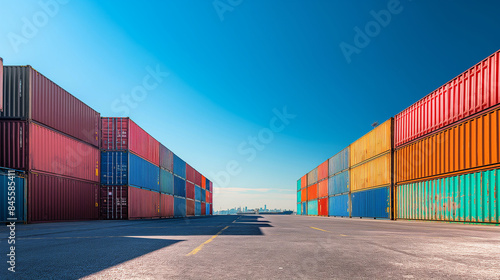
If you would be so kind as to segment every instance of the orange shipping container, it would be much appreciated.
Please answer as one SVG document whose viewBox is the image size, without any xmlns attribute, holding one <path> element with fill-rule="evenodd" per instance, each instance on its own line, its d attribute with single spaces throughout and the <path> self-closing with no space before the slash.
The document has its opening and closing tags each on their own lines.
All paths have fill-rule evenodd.
<svg viewBox="0 0 500 280">
<path fill-rule="evenodd" d="M 307 197 L 308 201 L 317 199 L 318 197 L 318 186 L 319 185 L 315 184 L 310 186 L 307 188 Z"/>
<path fill-rule="evenodd" d="M 307 174 L 305 175 L 301 178 L 301 189 L 303 189 L 307 187 Z"/>
<path fill-rule="evenodd" d="M 328 197 L 328 179 L 326 179 L 318 183 L 319 193 L 319 198 Z"/>
<path fill-rule="evenodd" d="M 301 190 L 301 200 L 302 202 L 306 202 L 307 200 L 307 188 L 305 188 Z"/>
<path fill-rule="evenodd" d="M 392 156 L 390 152 L 365 163 L 351 169 L 350 173 L 350 177 L 351 191 L 355 191 L 379 187 L 386 186 L 391 184 L 391 166 L 392 168 L 391 160 Z"/>
<path fill-rule="evenodd" d="M 393 124 L 393 120 L 392 118 L 381 124 L 365 135 L 350 145 L 350 162 L 351 166 L 355 166 L 361 163 L 378 155 L 391 151 L 392 147 Z"/>
<path fill-rule="evenodd" d="M 202 186 L 201 184 L 202 189 L 206 189 L 206 180 L 205 176 L 202 175 Z"/>
<path fill-rule="evenodd" d="M 460 172 L 500 164 L 500 110 L 498 108 L 489 112 L 465 121 L 446 129 L 431 135 L 421 140 L 403 147 L 397 150 L 395 159 L 396 169 L 395 179 L 397 183 L 406 182 L 410 182 L 416 180 Z"/>
<path fill-rule="evenodd" d="M 318 168 L 318 181 L 320 181 L 328 177 L 328 160 L 326 160 L 326 161 L 319 165 Z"/>
</svg>

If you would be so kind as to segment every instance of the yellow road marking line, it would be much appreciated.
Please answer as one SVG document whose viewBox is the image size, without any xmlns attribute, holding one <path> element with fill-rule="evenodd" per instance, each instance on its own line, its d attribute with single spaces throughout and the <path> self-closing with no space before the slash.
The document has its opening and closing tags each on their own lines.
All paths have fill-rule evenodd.
<svg viewBox="0 0 500 280">
<path fill-rule="evenodd" d="M 334 232 L 329 231 L 314 227 L 311 227 L 309 228 L 313 229 L 325 232 L 332 233 Z M 340 234 L 338 235 L 343 236 L 344 236 L 344 237 L 348 235 Z"/>
<path fill-rule="evenodd" d="M 186 255 L 187 256 L 195 255 L 197 253 L 207 244 L 211 242 L 225 230 L 230 226 L 227 226 L 224 228 L 215 235 L 213 236 L 208 240 L 203 243 Z"/>
</svg>

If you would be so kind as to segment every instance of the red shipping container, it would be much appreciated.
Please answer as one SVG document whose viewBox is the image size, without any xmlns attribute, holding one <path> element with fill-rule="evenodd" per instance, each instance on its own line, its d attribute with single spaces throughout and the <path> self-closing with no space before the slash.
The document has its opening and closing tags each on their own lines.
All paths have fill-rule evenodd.
<svg viewBox="0 0 500 280">
<path fill-rule="evenodd" d="M 159 149 L 160 151 L 159 161 L 160 161 L 159 165 L 163 168 L 170 171 L 173 171 L 173 152 L 171 151 L 166 147 L 160 143 Z"/>
<path fill-rule="evenodd" d="M 213 215 L 213 206 L 214 205 L 210 204 L 210 211 L 209 215 Z"/>
<path fill-rule="evenodd" d="M 328 179 L 326 179 L 318 183 L 318 186 L 319 198 L 326 197 L 328 196 Z"/>
<path fill-rule="evenodd" d="M 163 217 L 173 217 L 174 215 L 174 197 L 171 195 L 164 194 L 160 194 L 161 201 L 159 202 L 161 203 L 160 206 L 161 206 L 160 211 L 160 216 Z"/>
<path fill-rule="evenodd" d="M 100 218 L 104 220 L 128 220 L 128 186 L 101 186 L 100 191 Z"/>
<path fill-rule="evenodd" d="M 39 172 L 28 172 L 28 184 L 27 188 L 28 192 L 28 222 L 86 220 L 94 220 L 99 218 L 99 184 L 52 175 Z"/>
<path fill-rule="evenodd" d="M 3 82 L 5 86 L 3 91 L 4 101 L 3 111 L 0 111 L 0 118 L 14 120 L 32 120 L 97 147 L 99 146 L 99 136 L 100 114 L 50 80 L 35 70 L 30 66 L 3 66 L 4 78 Z"/>
<path fill-rule="evenodd" d="M 186 163 L 186 180 L 187 180 L 193 183 L 195 182 L 195 171 L 193 167 Z"/>
<path fill-rule="evenodd" d="M 106 150 L 129 150 L 133 153 L 154 164 L 159 167 L 160 143 L 129 118 L 116 118 L 102 117 L 101 140 L 101 149 Z"/>
<path fill-rule="evenodd" d="M 128 196 L 129 199 L 128 204 L 128 213 L 129 219 L 146 218 L 151 218 L 160 217 L 160 193 L 143 189 L 133 187 L 129 187 L 129 191 Z"/>
<path fill-rule="evenodd" d="M 193 183 L 189 182 L 186 181 L 186 197 L 194 200 L 195 198 L 195 188 Z"/>
<path fill-rule="evenodd" d="M 194 182 L 196 185 L 201 187 L 201 186 L 202 182 L 201 184 L 202 176 L 200 172 L 199 174 L 199 172 L 195 170 L 195 180 Z"/>
<path fill-rule="evenodd" d="M 195 214 L 195 202 L 194 200 L 186 199 L 186 216 L 194 216 Z"/>
<path fill-rule="evenodd" d="M 206 202 L 211 203 L 211 193 L 207 190 L 201 190 L 206 192 L 206 194 L 205 198 Z"/>
<path fill-rule="evenodd" d="M 326 161 L 319 165 L 318 168 L 318 181 L 320 181 L 328 177 L 328 170 L 329 172 L 328 165 L 329 160 L 326 160 Z"/>
<path fill-rule="evenodd" d="M 321 199 L 318 200 L 318 215 L 321 216 L 328 216 L 328 197 Z"/>
<path fill-rule="evenodd" d="M 307 188 L 305 188 L 301 190 L 301 202 L 306 202 L 307 200 Z"/>
<path fill-rule="evenodd" d="M 498 51 L 492 55 L 439 88 L 400 113 L 395 116 L 395 146 L 397 147 L 468 117 L 499 104 L 500 102 L 500 91 L 499 87 L 500 73 L 500 52 Z"/>
<path fill-rule="evenodd" d="M 213 192 L 213 183 L 211 180 L 209 183 L 209 190 L 212 194 Z"/>
<path fill-rule="evenodd" d="M 201 185 L 202 189 L 206 189 L 206 180 L 205 176 L 202 175 L 201 181 L 202 179 Z"/>
<path fill-rule="evenodd" d="M 201 215 L 204 216 L 206 215 L 206 204 L 205 202 L 201 202 Z"/>
<path fill-rule="evenodd" d="M 318 186 L 319 185 L 315 184 L 310 186 L 307 188 L 307 197 L 308 201 L 317 199 L 318 197 Z"/>
<path fill-rule="evenodd" d="M 15 169 L 28 171 L 30 170 L 43 172 L 96 182 L 100 182 L 99 168 L 100 150 L 91 145 L 67 136 L 61 133 L 36 123 L 23 121 L 0 121 L 0 166 Z"/>
<path fill-rule="evenodd" d="M 301 178 L 301 189 L 303 189 L 307 187 L 307 174 L 305 175 Z"/>
</svg>

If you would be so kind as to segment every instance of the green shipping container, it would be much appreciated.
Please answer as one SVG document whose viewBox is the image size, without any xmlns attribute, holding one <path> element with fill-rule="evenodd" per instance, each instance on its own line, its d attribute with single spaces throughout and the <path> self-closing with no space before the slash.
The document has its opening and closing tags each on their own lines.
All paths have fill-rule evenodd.
<svg viewBox="0 0 500 280">
<path fill-rule="evenodd" d="M 297 182 L 297 190 L 300 190 L 301 188 L 301 180 L 300 178 Z"/>
<path fill-rule="evenodd" d="M 500 223 L 500 169 L 491 170 L 437 179 L 420 182 L 406 184 L 397 186 L 397 218 L 402 219 L 431 220 L 444 221 L 491 223 Z"/>
<path fill-rule="evenodd" d="M 314 216 L 318 216 L 318 200 L 311 200 L 313 201 L 308 201 L 307 208 L 307 215 Z"/>
</svg>

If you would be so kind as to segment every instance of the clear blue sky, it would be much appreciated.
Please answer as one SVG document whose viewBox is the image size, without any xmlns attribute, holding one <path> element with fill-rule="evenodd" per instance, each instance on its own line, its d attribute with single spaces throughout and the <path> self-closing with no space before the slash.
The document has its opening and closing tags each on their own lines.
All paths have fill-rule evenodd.
<svg viewBox="0 0 500 280">
<path fill-rule="evenodd" d="M 295 208 L 295 186 L 298 178 L 370 130 L 374 121 L 384 121 L 500 48 L 500 2 L 494 1 L 396 1 L 272 1 L 228 0 L 212 1 L 59 1 L 68 3 L 43 8 L 37 1 L 1 1 L 0 18 L 0 53 L 6 65 L 31 65 L 105 116 L 130 116 L 156 138 L 212 180 L 222 182 L 214 196 L 215 209 L 239 206 L 258 207 L 267 204 L 268 208 Z M 248 142 L 248 137 L 268 136 L 274 108 L 281 110 L 285 107 L 294 117 L 280 132 L 274 132 L 271 140 L 255 149 Z M 363 30 L 368 26 L 372 36 L 368 41 L 359 40 L 357 50 L 346 58 L 340 46 L 343 42 L 355 48 L 356 26 Z M 239 165 L 228 184 L 213 175 L 221 171 L 227 172 L 227 163 Z M 158 67 L 163 74 L 156 80 L 147 80 L 148 72 Z M 374 15 L 370 11 L 377 12 L 384 26 L 373 25 Z M 390 21 L 386 16 L 381 10 L 392 10 Z M 148 91 L 140 92 L 145 78 Z M 136 96 L 128 105 L 122 100 Z"/>
</svg>

